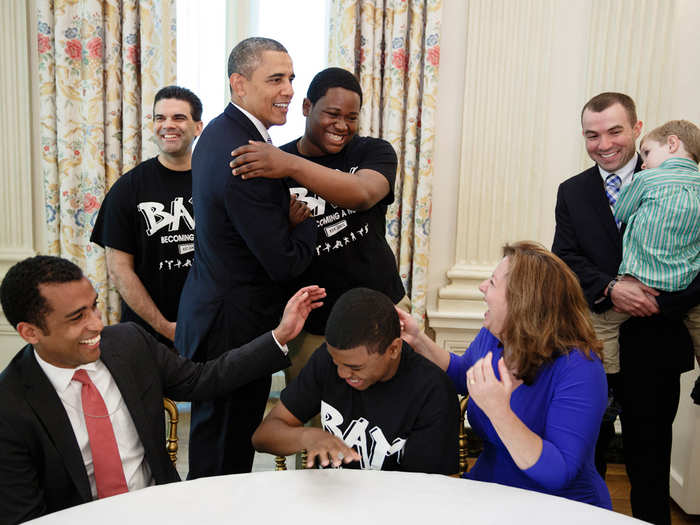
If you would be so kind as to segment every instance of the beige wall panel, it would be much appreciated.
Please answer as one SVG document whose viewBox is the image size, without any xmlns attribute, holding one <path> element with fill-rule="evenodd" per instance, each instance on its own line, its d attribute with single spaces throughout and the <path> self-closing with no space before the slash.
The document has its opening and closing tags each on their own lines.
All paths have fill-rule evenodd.
<svg viewBox="0 0 700 525">
<path fill-rule="evenodd" d="M 517 0 L 444 2 L 441 49 L 442 57 L 438 115 L 427 318 L 438 343 L 454 352 L 465 346 L 481 327 L 485 306 L 477 287 L 499 260 L 502 243 L 530 238 L 550 247 L 555 227 L 554 208 L 558 183 L 591 165 L 582 140 L 579 116 L 583 102 L 601 91 L 623 91 L 634 97 L 645 131 L 676 117 L 700 122 L 700 97 L 696 96 L 700 80 L 700 38 L 696 29 L 700 14 L 700 2 L 693 0 Z M 679 417 L 675 420 L 671 480 L 671 495 L 688 513 L 699 513 L 700 473 L 700 408 L 689 403 L 690 373 L 684 376 Z"/>
<path fill-rule="evenodd" d="M 0 113 L 0 156 L 3 160 L 3 172 L 0 178 L 0 278 L 16 262 L 34 254 L 35 248 L 43 238 L 43 233 L 35 228 L 43 221 L 43 192 L 34 170 L 38 155 L 35 148 L 37 123 L 34 111 L 36 92 L 36 83 L 31 81 L 34 77 L 36 49 L 35 23 L 33 2 L 12 1 L 0 3 L 0 61 L 6 74 L 0 75 L 0 98 L 3 102 L 3 109 Z M 18 350 L 23 342 L 2 315 L 0 317 L 0 370 L 4 367 Z"/>
</svg>

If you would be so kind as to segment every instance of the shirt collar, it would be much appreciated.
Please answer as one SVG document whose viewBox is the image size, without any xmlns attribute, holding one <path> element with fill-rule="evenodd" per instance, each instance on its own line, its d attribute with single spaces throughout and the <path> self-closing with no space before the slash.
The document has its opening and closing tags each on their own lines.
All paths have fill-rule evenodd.
<svg viewBox="0 0 700 525">
<path fill-rule="evenodd" d="M 262 122 L 250 113 L 235 103 L 231 102 L 231 104 L 239 110 L 254 124 L 256 128 L 260 133 L 265 141 L 268 141 L 270 138 L 269 132 Z"/>
<path fill-rule="evenodd" d="M 94 362 L 79 366 L 73 369 L 63 368 L 57 367 L 47 362 L 41 358 L 34 348 L 34 355 L 39 365 L 50 381 L 57 393 L 61 394 L 67 389 L 71 382 L 75 371 L 79 369 L 84 369 L 90 372 L 95 372 L 97 369 L 97 364 L 99 360 Z"/>
<path fill-rule="evenodd" d="M 630 159 L 624 166 L 618 170 L 614 172 L 609 172 L 605 170 L 599 165 L 598 166 L 599 172 L 604 182 L 611 173 L 614 173 L 620 177 L 621 181 L 621 186 L 625 186 L 627 184 L 632 180 L 636 166 L 638 157 L 637 153 Z"/>
</svg>

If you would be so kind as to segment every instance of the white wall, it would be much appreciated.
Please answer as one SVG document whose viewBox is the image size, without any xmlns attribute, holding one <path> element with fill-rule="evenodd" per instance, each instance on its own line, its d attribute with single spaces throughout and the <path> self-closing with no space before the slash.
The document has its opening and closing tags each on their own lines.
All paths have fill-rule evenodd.
<svg viewBox="0 0 700 525">
<path fill-rule="evenodd" d="M 0 181 L 0 277 L 16 262 L 34 254 L 44 246 L 44 222 L 43 191 L 38 167 L 39 151 L 37 137 L 38 123 L 37 108 L 34 101 L 38 100 L 36 65 L 37 50 L 36 43 L 36 20 L 33 2 L 13 1 L 0 3 L 0 61 L 5 72 L 0 83 L 0 97 L 3 109 L 0 113 L 0 156 L 3 160 L 4 168 Z M 0 315 L 0 371 L 24 343 L 2 315 Z"/>
</svg>

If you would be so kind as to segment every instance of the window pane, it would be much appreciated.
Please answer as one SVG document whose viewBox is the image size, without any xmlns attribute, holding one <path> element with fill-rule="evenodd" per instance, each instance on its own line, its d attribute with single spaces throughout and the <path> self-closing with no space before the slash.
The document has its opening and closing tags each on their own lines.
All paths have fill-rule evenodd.
<svg viewBox="0 0 700 525">
<path fill-rule="evenodd" d="M 315 74 L 327 66 L 327 56 L 329 0 L 306 0 L 299 2 L 284 0 L 260 0 L 252 3 L 252 30 L 250 36 L 265 36 L 279 41 L 287 48 L 293 61 L 296 78 L 294 82 L 295 94 L 289 109 L 285 126 L 272 126 L 270 133 L 274 143 L 279 146 L 303 135 L 304 121 L 301 106 L 309 83 Z M 205 126 L 210 119 L 221 113 L 230 98 L 226 70 L 229 51 L 226 45 L 226 0 L 177 0 L 177 83 L 195 92 L 201 98 L 204 108 L 202 120 Z"/>
<path fill-rule="evenodd" d="M 177 84 L 193 91 L 203 103 L 203 125 L 222 112 L 229 97 L 228 84 L 226 74 L 226 65 L 228 53 L 226 49 L 225 36 L 226 6 L 225 0 L 177 0 Z"/>
<path fill-rule="evenodd" d="M 256 35 L 272 38 L 282 43 L 287 49 L 293 61 L 296 78 L 294 82 L 295 94 L 287 115 L 287 123 L 283 126 L 275 126 L 270 129 L 270 134 L 275 145 L 280 146 L 303 135 L 305 119 L 302 114 L 302 102 L 310 82 L 314 75 L 327 66 L 328 20 L 328 0 L 307 0 L 300 2 L 285 0 L 261 0 L 258 4 L 257 29 Z"/>
</svg>

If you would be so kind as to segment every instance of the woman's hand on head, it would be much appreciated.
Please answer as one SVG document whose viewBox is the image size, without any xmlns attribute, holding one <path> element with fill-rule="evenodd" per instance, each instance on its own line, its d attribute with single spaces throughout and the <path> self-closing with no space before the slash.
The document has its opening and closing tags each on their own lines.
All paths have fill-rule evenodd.
<svg viewBox="0 0 700 525">
<path fill-rule="evenodd" d="M 420 330 L 417 322 L 411 315 L 400 308 L 395 306 L 399 318 L 401 329 L 401 338 L 407 343 L 413 347 L 420 334 Z"/>
<path fill-rule="evenodd" d="M 485 357 L 478 360 L 466 373 L 468 393 L 472 399 L 490 419 L 502 415 L 510 410 L 510 399 L 513 391 L 521 384 L 523 380 L 516 379 L 505 363 L 502 356 L 498 362 L 500 381 L 495 375 L 492 364 L 492 352 L 488 352 Z"/>
</svg>

